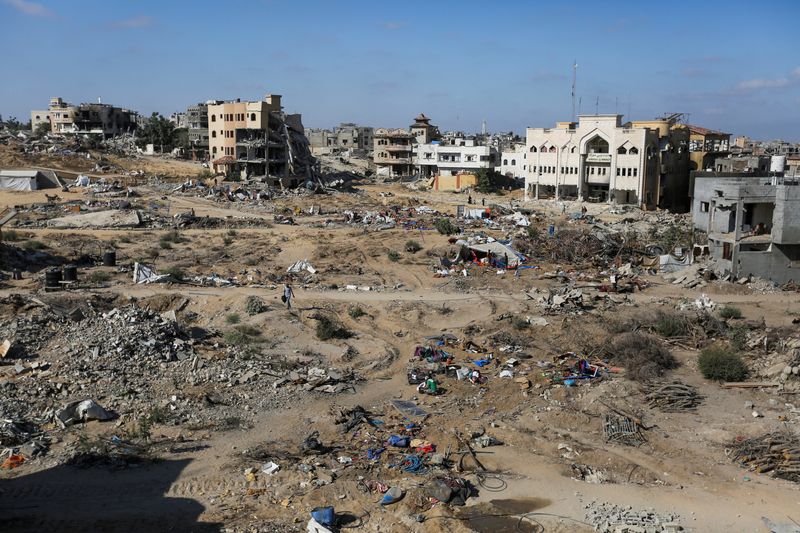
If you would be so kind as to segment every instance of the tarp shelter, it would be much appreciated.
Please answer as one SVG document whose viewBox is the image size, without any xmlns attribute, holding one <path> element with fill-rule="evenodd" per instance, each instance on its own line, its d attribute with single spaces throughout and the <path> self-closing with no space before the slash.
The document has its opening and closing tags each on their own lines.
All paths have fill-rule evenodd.
<svg viewBox="0 0 800 533">
<path fill-rule="evenodd" d="M 490 252 L 496 259 L 503 260 L 508 256 L 508 268 L 515 268 L 519 266 L 521 262 L 525 261 L 526 257 L 509 246 L 498 241 L 494 241 L 481 244 L 467 244 L 468 248 L 474 252 L 479 258 L 486 257 Z"/>
<path fill-rule="evenodd" d="M 682 269 L 692 264 L 693 262 L 693 254 L 682 250 L 680 254 L 674 253 L 666 254 L 659 256 L 659 270 L 663 273 L 671 273 Z"/>
<path fill-rule="evenodd" d="M 0 190 L 23 191 L 32 191 L 60 187 L 62 186 L 54 171 L 27 170 L 0 170 Z"/>
</svg>

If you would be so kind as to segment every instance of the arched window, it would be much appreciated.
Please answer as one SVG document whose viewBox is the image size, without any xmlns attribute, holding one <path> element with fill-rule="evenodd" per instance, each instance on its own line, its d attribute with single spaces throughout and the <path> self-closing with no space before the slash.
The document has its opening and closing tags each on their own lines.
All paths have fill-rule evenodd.
<svg viewBox="0 0 800 533">
<path fill-rule="evenodd" d="M 503 160 L 503 165 L 508 165 L 508 160 L 506 159 Z"/>
<path fill-rule="evenodd" d="M 255 113 L 251 113 L 250 118 L 251 121 L 255 121 L 256 119 L 256 115 Z"/>
<path fill-rule="evenodd" d="M 549 150 L 550 153 L 554 153 L 556 152 L 556 148 L 555 146 L 551 146 Z"/>
<path fill-rule="evenodd" d="M 543 144 L 540 148 L 540 151 L 543 152 L 547 152 L 547 147 L 544 145 Z"/>
<path fill-rule="evenodd" d="M 631 147 L 629 151 L 629 154 L 634 155 L 638 155 L 639 151 L 636 147 Z"/>
<path fill-rule="evenodd" d="M 588 153 L 603 153 L 605 154 L 609 153 L 609 143 L 600 136 L 596 136 L 591 139 L 587 145 Z"/>
<path fill-rule="evenodd" d="M 575 153 L 577 148 L 578 147 L 572 147 L 570 151 L 570 153 Z"/>
<path fill-rule="evenodd" d="M 216 138 L 217 134 L 216 136 L 216 131 L 214 130 L 212 130 L 212 138 Z"/>
<path fill-rule="evenodd" d="M 516 160 L 514 159 L 511 160 L 511 165 L 514 166 L 516 165 Z"/>
<path fill-rule="evenodd" d="M 211 121 L 214 122 L 216 121 L 216 117 L 213 113 L 211 116 Z"/>
<path fill-rule="evenodd" d="M 215 154 L 217 153 L 217 148 L 215 145 L 212 149 L 212 153 Z"/>
<path fill-rule="evenodd" d="M 625 147 L 624 146 L 620 146 L 617 151 L 618 154 L 623 155 L 627 154 L 628 153 Z"/>
<path fill-rule="evenodd" d="M 538 151 L 536 146 L 532 146 L 530 149 L 530 152 L 536 152 Z"/>
</svg>

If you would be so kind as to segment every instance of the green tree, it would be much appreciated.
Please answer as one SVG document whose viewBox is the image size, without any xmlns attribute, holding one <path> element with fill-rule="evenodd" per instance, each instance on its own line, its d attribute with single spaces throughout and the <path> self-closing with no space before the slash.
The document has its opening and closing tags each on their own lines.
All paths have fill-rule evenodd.
<svg viewBox="0 0 800 533">
<path fill-rule="evenodd" d="M 11 132 L 16 133 L 23 130 L 31 130 L 31 125 L 30 121 L 26 123 L 20 121 L 15 117 L 13 116 L 4 121 L 0 120 L 0 126 L 4 127 Z"/>
<path fill-rule="evenodd" d="M 165 150 L 170 152 L 175 145 L 176 137 L 174 124 L 158 113 L 153 112 L 151 116 L 147 119 L 145 123 L 137 128 L 136 139 L 136 145 L 143 149 L 148 143 L 158 147 L 162 154 Z"/>
<path fill-rule="evenodd" d="M 486 168 L 481 168 L 476 172 L 477 182 L 475 189 L 476 192 L 483 193 L 493 193 L 498 191 L 498 185 L 500 177 L 501 177 L 499 173 L 493 170 Z"/>
<path fill-rule="evenodd" d="M 51 132 L 51 124 L 48 122 L 40 122 L 34 130 L 34 136 L 38 138 L 44 138 L 47 134 Z"/>
</svg>

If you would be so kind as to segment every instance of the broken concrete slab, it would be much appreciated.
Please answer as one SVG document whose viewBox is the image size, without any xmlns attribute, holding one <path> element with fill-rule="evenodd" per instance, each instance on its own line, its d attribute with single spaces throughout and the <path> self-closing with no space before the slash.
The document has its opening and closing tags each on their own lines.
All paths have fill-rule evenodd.
<svg viewBox="0 0 800 533">
<path fill-rule="evenodd" d="M 107 210 L 97 212 L 69 215 L 62 217 L 50 219 L 47 223 L 48 227 L 61 228 L 112 228 L 135 227 L 141 225 L 141 219 L 138 211 L 134 210 L 127 211 L 119 210 Z"/>
</svg>

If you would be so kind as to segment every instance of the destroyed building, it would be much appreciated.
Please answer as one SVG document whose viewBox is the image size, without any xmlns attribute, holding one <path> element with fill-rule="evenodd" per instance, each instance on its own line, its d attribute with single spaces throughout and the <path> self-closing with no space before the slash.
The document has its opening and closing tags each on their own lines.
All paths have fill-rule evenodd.
<svg viewBox="0 0 800 533">
<path fill-rule="evenodd" d="M 251 102 L 235 101 L 208 104 L 209 146 L 211 159 L 215 171 L 247 179 L 268 178 L 275 180 L 285 186 L 296 187 L 301 179 L 311 177 L 314 164 L 305 135 L 300 114 L 286 114 L 281 104 L 281 95 L 267 94 L 263 100 Z"/>
<path fill-rule="evenodd" d="M 373 147 L 373 138 L 374 132 L 373 128 L 365 126 L 361 126 L 354 123 L 342 123 L 332 130 L 322 129 L 307 129 L 306 133 L 311 148 L 312 154 L 327 154 L 342 150 L 355 150 L 370 151 Z"/>
<path fill-rule="evenodd" d="M 76 106 L 68 103 L 58 96 L 50 99 L 49 110 L 35 110 L 31 112 L 31 122 L 34 129 L 40 124 L 46 122 L 50 123 L 52 133 L 67 135 L 98 136 L 105 139 L 126 133 L 131 133 L 136 129 L 138 118 L 138 113 L 123 108 L 101 103 L 83 103 Z"/>
<path fill-rule="evenodd" d="M 188 107 L 186 113 L 186 120 L 188 131 L 188 137 L 191 153 L 192 160 L 204 160 L 208 159 L 209 143 L 208 112 L 208 105 L 217 102 L 213 101 L 203 103 L 199 103 Z"/>
<path fill-rule="evenodd" d="M 730 150 L 730 134 L 694 125 L 688 125 L 690 136 L 689 144 L 690 170 L 700 170 L 713 169 L 716 158 L 727 156 Z"/>
<path fill-rule="evenodd" d="M 800 279 L 800 185 L 800 180 L 775 176 L 769 177 L 738 176 L 734 177 L 704 177 L 700 174 L 695 179 L 692 212 L 694 226 L 708 234 L 709 253 L 718 273 L 729 274 L 735 279 L 752 276 L 758 276 L 781 284 Z"/>
</svg>

